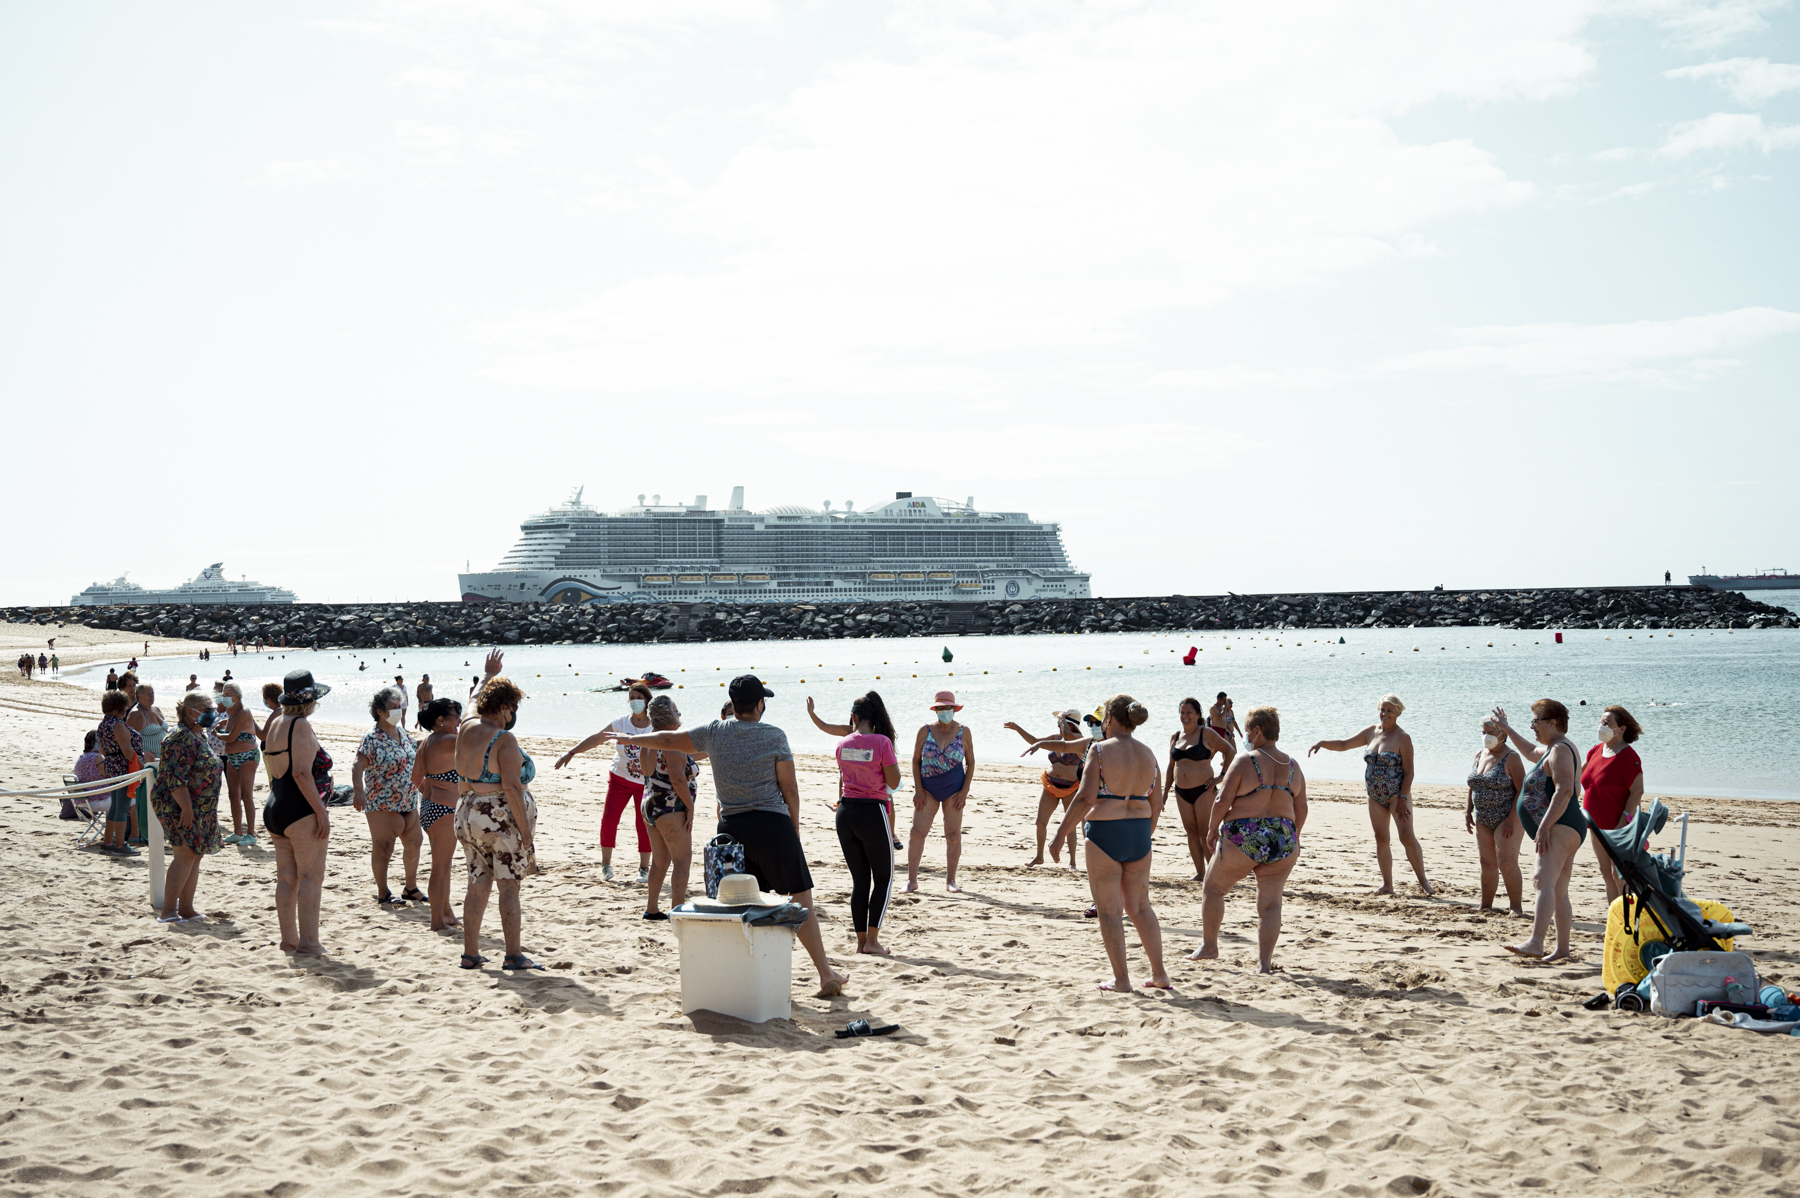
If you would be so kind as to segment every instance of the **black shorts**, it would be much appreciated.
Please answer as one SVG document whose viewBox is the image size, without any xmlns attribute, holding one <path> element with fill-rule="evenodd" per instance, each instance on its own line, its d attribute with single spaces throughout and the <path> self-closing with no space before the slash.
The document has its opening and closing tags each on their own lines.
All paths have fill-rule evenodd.
<svg viewBox="0 0 1800 1198">
<path fill-rule="evenodd" d="M 792 895 L 811 890 L 814 884 L 797 829 L 788 815 L 764 811 L 746 811 L 724 816 L 717 825 L 718 833 L 728 835 L 743 845 L 745 850 L 745 867 L 756 879 L 760 889 L 777 894 Z"/>
</svg>

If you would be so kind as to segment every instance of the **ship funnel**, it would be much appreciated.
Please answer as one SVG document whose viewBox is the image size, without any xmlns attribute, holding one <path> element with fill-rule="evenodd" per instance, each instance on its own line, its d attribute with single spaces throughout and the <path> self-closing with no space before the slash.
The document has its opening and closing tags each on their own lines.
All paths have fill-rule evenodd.
<svg viewBox="0 0 1800 1198">
<path fill-rule="evenodd" d="M 854 508 L 854 501 L 846 500 L 844 506 L 844 510 L 847 512 L 853 512 Z"/>
<path fill-rule="evenodd" d="M 652 506 L 661 506 L 661 499 L 660 494 L 652 494 Z"/>
<path fill-rule="evenodd" d="M 705 511 L 707 507 L 707 496 L 703 494 L 697 494 L 692 507 L 695 510 Z"/>
<path fill-rule="evenodd" d="M 744 494 L 744 488 L 741 486 L 736 486 L 732 489 L 730 504 L 730 510 L 743 510 Z"/>
</svg>

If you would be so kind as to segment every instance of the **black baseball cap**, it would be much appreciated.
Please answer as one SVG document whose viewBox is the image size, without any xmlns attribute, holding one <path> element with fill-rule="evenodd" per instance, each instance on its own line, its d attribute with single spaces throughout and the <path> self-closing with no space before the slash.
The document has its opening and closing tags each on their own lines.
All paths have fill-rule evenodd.
<svg viewBox="0 0 1800 1198">
<path fill-rule="evenodd" d="M 734 705 L 747 707 L 752 705 L 760 698 L 773 697 L 774 692 L 768 689 L 757 676 L 748 674 L 732 678 L 728 688 L 729 697 Z"/>
</svg>

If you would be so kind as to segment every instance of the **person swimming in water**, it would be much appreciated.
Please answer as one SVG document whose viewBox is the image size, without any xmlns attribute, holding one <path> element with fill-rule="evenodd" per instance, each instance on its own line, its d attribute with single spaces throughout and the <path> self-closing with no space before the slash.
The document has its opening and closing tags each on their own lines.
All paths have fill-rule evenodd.
<svg viewBox="0 0 1800 1198">
<path fill-rule="evenodd" d="M 1107 736 L 1089 750 L 1081 787 L 1050 847 L 1052 858 L 1060 860 L 1061 849 L 1078 823 L 1087 837 L 1086 866 L 1097 919 L 1114 977 L 1098 987 L 1107 993 L 1132 991 L 1122 923 L 1128 916 L 1136 928 L 1152 974 L 1144 988 L 1173 990 L 1163 959 L 1160 927 L 1148 894 L 1154 828 L 1163 805 L 1160 772 L 1155 752 L 1135 738 L 1135 730 L 1150 718 L 1147 708 L 1123 693 L 1106 701 L 1102 728 Z"/>
<path fill-rule="evenodd" d="M 1367 746 L 1365 780 L 1369 815 L 1376 843 L 1376 853 L 1383 884 L 1373 895 L 1393 895 L 1393 862 L 1388 830 L 1391 819 L 1421 889 L 1427 896 L 1436 894 L 1426 875 L 1421 846 L 1415 832 L 1411 792 L 1414 773 L 1412 739 L 1396 722 L 1406 707 L 1396 695 L 1387 694 L 1378 703 L 1378 720 L 1347 739 L 1316 741 L 1308 750 L 1308 757 L 1321 750 L 1342 751 Z"/>
</svg>

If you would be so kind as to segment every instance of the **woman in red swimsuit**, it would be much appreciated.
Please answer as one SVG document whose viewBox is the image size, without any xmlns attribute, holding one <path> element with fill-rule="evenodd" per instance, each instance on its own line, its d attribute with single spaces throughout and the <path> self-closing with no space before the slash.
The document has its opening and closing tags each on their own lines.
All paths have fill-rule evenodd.
<svg viewBox="0 0 1800 1198">
<path fill-rule="evenodd" d="M 1583 805 L 1594 828 L 1612 830 L 1622 827 L 1635 817 L 1643 796 L 1644 785 L 1641 760 L 1632 745 L 1642 733 L 1641 726 L 1625 708 L 1615 705 L 1604 708 L 1598 731 L 1599 743 L 1589 750 L 1581 776 Z M 1608 905 L 1623 893 L 1621 880 L 1595 836 L 1593 846 L 1606 889 Z"/>
</svg>

